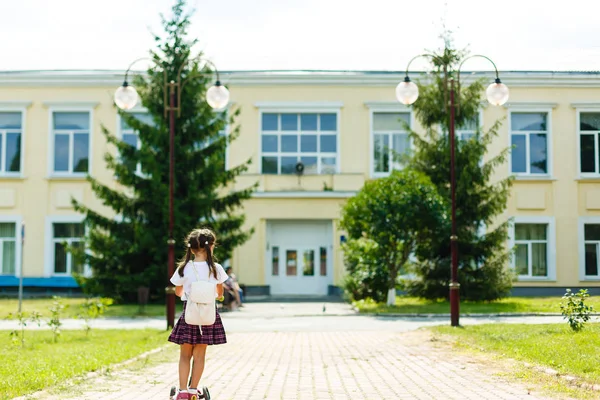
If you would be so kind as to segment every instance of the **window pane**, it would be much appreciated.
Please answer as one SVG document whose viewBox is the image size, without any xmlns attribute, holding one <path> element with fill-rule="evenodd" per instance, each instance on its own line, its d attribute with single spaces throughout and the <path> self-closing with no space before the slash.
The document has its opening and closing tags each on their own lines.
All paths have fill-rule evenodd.
<svg viewBox="0 0 600 400">
<path fill-rule="evenodd" d="M 547 276 L 547 245 L 544 243 L 532 243 L 532 275 L 538 277 L 543 277 Z"/>
<path fill-rule="evenodd" d="M 125 115 L 127 115 L 131 116 L 142 123 L 147 125 L 154 126 L 154 123 L 152 115 L 148 113 L 129 113 Z M 121 129 L 125 130 L 129 130 L 133 128 L 127 124 L 126 117 L 122 117 L 121 120 Z"/>
<path fill-rule="evenodd" d="M 6 160 L 5 171 L 12 172 L 16 172 L 20 171 L 21 140 L 21 133 L 8 133 L 6 143 Z"/>
<path fill-rule="evenodd" d="M 304 171 L 305 174 L 318 174 L 318 168 L 317 161 L 318 161 L 317 157 L 301 157 L 301 161 L 304 165 L 305 168 Z"/>
<path fill-rule="evenodd" d="M 298 157 L 281 157 L 281 173 L 284 174 L 292 174 L 296 173 L 295 168 L 296 165 L 298 161 Z"/>
<path fill-rule="evenodd" d="M 584 229 L 584 237 L 586 241 L 600 241 L 600 224 L 585 224 Z"/>
<path fill-rule="evenodd" d="M 408 134 L 394 134 L 392 138 L 393 138 L 393 144 L 394 158 L 398 161 L 397 159 L 405 155 L 409 154 L 410 150 L 410 138 Z"/>
<path fill-rule="evenodd" d="M 317 152 L 317 135 L 301 135 L 300 140 L 301 138 L 301 152 Z"/>
<path fill-rule="evenodd" d="M 527 172 L 526 163 L 526 135 L 512 135 L 512 144 L 514 147 L 511 152 L 512 170 L 513 173 L 523 173 Z"/>
<path fill-rule="evenodd" d="M 521 241 L 522 240 L 547 240 L 547 224 L 515 224 L 515 240 Z"/>
<path fill-rule="evenodd" d="M 461 140 L 466 141 L 470 140 L 475 137 L 475 134 L 471 133 L 461 133 L 460 138 Z"/>
<path fill-rule="evenodd" d="M 547 139 L 546 134 L 531 134 L 530 137 L 531 152 L 530 156 L 531 166 L 531 173 L 547 173 Z"/>
<path fill-rule="evenodd" d="M 73 166 L 74 172 L 88 172 L 89 142 L 89 134 L 75 134 L 73 139 L 74 143 Z"/>
<path fill-rule="evenodd" d="M 123 137 L 123 142 L 134 148 L 137 148 L 138 142 L 138 138 L 137 134 L 124 134 Z M 130 171 L 135 171 L 138 165 L 135 160 L 127 160 L 123 159 L 123 161 L 127 166 Z"/>
<path fill-rule="evenodd" d="M 80 238 L 84 236 L 85 232 L 85 228 L 83 223 L 53 223 L 54 233 L 53 237 L 56 239 L 61 238 Z"/>
<path fill-rule="evenodd" d="M 321 162 L 321 173 L 324 174 L 335 174 L 336 172 L 336 157 L 322 157 Z"/>
<path fill-rule="evenodd" d="M 55 135 L 54 154 L 54 171 L 61 172 L 67 172 L 69 169 L 69 135 L 58 134 Z"/>
<path fill-rule="evenodd" d="M 276 135 L 262 135 L 262 152 L 277 152 L 278 150 L 278 136 Z"/>
<path fill-rule="evenodd" d="M 336 135 L 321 135 L 320 138 L 320 152 L 329 152 L 333 153 L 337 152 L 337 150 Z"/>
<path fill-rule="evenodd" d="M 595 142 L 594 135 L 581 135 L 580 137 L 581 173 L 592 173 L 596 172 L 596 159 Z"/>
<path fill-rule="evenodd" d="M 298 136 L 296 135 L 282 135 L 281 138 L 281 151 L 284 152 L 297 152 L 298 150 Z"/>
<path fill-rule="evenodd" d="M 294 250 L 287 250 L 286 253 L 286 275 L 289 276 L 296 276 L 297 274 L 297 252 Z"/>
<path fill-rule="evenodd" d="M 511 127 L 512 131 L 545 131 L 547 127 L 546 122 L 547 113 L 511 113 Z"/>
<path fill-rule="evenodd" d="M 123 142 L 135 148 L 137 148 L 138 138 L 137 134 L 124 134 L 123 137 Z"/>
<path fill-rule="evenodd" d="M 16 271 L 16 242 L 13 240 L 5 240 L 0 242 L 2 245 L 2 256 L 0 273 L 10 275 L 14 275 Z"/>
<path fill-rule="evenodd" d="M 272 275 L 274 276 L 278 276 L 279 274 L 279 247 L 275 246 L 272 249 Z"/>
<path fill-rule="evenodd" d="M 265 131 L 277 131 L 278 129 L 278 114 L 270 114 L 266 113 L 268 114 L 262 114 L 262 130 Z"/>
<path fill-rule="evenodd" d="M 303 256 L 303 275 L 306 276 L 314 276 L 315 272 L 315 251 L 313 250 L 305 250 Z"/>
<path fill-rule="evenodd" d="M 320 114 L 320 130 L 323 131 L 336 131 L 337 129 L 337 115 L 335 114 Z"/>
<path fill-rule="evenodd" d="M 284 131 L 294 131 L 298 130 L 298 115 L 296 114 L 281 114 L 281 122 L 282 128 L 280 128 Z"/>
<path fill-rule="evenodd" d="M 374 161 L 375 165 L 374 168 L 375 172 L 389 172 L 389 156 L 388 141 L 389 135 L 379 134 L 374 134 Z"/>
<path fill-rule="evenodd" d="M 580 113 L 580 130 L 585 131 L 600 131 L 600 113 Z"/>
<path fill-rule="evenodd" d="M 461 125 L 456 129 L 460 130 L 471 131 L 476 131 L 479 127 L 479 116 L 478 113 L 475 117 L 464 122 L 465 123 Z"/>
<path fill-rule="evenodd" d="M 68 254 L 71 259 L 71 273 L 82 274 L 84 273 L 84 264 L 82 263 L 78 260 L 72 254 Z M 78 249 L 83 251 L 84 246 L 84 242 L 78 241 L 80 242 L 73 242 L 72 245 Z"/>
<path fill-rule="evenodd" d="M 65 248 L 62 243 L 55 243 L 55 247 L 54 272 L 57 273 L 67 273 L 67 253 Z"/>
<path fill-rule="evenodd" d="M 0 223 L 0 238 L 7 238 L 14 239 L 16 236 L 16 224 L 14 223 Z"/>
<path fill-rule="evenodd" d="M 529 264 L 528 257 L 528 248 L 527 244 L 517 244 L 515 251 L 515 268 L 518 275 L 529 275 L 528 262 Z"/>
<path fill-rule="evenodd" d="M 404 123 L 410 124 L 410 113 L 373 113 L 373 127 L 374 131 L 405 131 L 406 129 Z"/>
<path fill-rule="evenodd" d="M 0 112 L 0 129 L 22 129 L 22 117 L 20 112 Z"/>
<path fill-rule="evenodd" d="M 277 174 L 278 172 L 278 158 L 276 157 L 262 157 L 262 173 L 265 174 Z"/>
<path fill-rule="evenodd" d="M 598 276 L 598 244 L 585 244 L 585 276 Z"/>
<path fill-rule="evenodd" d="M 320 247 L 320 275 L 323 276 L 327 276 L 327 249 L 324 247 Z"/>
<path fill-rule="evenodd" d="M 317 114 L 301 114 L 301 130 L 304 131 L 316 131 L 317 129 Z"/>
<path fill-rule="evenodd" d="M 90 126 L 90 120 L 88 112 L 53 112 L 53 117 L 54 129 L 67 130 L 89 130 Z"/>
</svg>

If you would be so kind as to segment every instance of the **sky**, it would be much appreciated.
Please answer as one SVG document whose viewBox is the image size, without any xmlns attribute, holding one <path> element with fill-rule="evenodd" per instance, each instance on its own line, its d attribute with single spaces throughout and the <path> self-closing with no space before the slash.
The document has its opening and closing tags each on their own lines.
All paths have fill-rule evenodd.
<svg viewBox="0 0 600 400">
<path fill-rule="evenodd" d="M 222 70 L 404 70 L 408 61 L 417 54 L 444 46 L 439 37 L 444 28 L 453 32 L 454 45 L 492 58 L 500 70 L 600 70 L 600 0 L 543 1 L 537 0 L 403 0 L 188 0 L 189 7 L 195 9 L 189 33 L 200 40 L 196 50 L 201 51 Z M 0 70 L 124 70 L 133 60 L 145 56 L 154 43 L 152 32 L 161 33 L 160 12 L 169 17 L 173 0 L 0 0 Z M 490 65 L 483 60 L 473 59 L 463 66 L 463 70 L 490 70 Z M 418 60 L 410 69 L 426 69 L 426 61 Z"/>
</svg>

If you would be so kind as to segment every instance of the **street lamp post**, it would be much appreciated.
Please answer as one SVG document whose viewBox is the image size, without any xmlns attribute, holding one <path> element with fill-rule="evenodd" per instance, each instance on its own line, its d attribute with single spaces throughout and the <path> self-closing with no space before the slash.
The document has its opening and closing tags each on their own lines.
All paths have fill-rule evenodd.
<svg viewBox="0 0 600 400">
<path fill-rule="evenodd" d="M 459 326 L 459 305 L 460 301 L 459 296 L 460 285 L 458 281 L 458 241 L 456 221 L 456 187 L 455 164 L 455 120 L 457 103 L 455 97 L 455 82 L 453 78 L 450 79 L 449 99 L 450 117 L 449 129 L 450 151 L 450 174 L 451 196 L 451 280 L 449 284 L 451 326 Z M 465 61 L 474 57 L 479 57 L 484 58 L 491 62 L 494 67 L 496 77 L 494 83 L 490 84 L 485 92 L 489 103 L 496 106 L 502 105 L 508 100 L 509 94 L 508 88 L 501 82 L 496 66 L 490 58 L 482 55 L 474 55 L 462 61 L 457 71 L 459 98 L 460 102 L 460 70 Z M 423 54 L 417 56 L 410 60 L 407 67 L 404 81 L 399 83 L 396 88 L 396 96 L 399 101 L 406 105 L 413 104 L 418 98 L 419 93 L 418 87 L 415 83 L 411 82 L 408 74 L 410 65 L 414 60 L 420 57 L 429 57 L 435 59 L 437 56 L 429 54 Z M 448 90 L 446 86 L 444 89 Z"/>
<path fill-rule="evenodd" d="M 185 80 L 181 81 L 182 70 L 189 62 L 187 57 L 179 68 L 176 80 L 167 81 L 167 70 L 163 67 L 164 80 L 163 84 L 164 102 L 164 117 L 169 116 L 169 197 L 168 254 L 168 270 L 167 285 L 165 289 L 166 295 L 166 307 L 167 329 L 174 327 L 175 311 L 175 289 L 170 280 L 175 270 L 175 241 L 173 233 L 174 227 L 174 171 L 175 159 L 174 155 L 176 111 L 177 116 L 181 116 L 181 92 L 186 83 L 193 78 L 203 75 L 203 73 L 190 74 Z M 134 64 L 142 60 L 150 60 L 147 58 L 141 58 L 133 62 L 126 71 L 123 85 L 116 90 L 114 97 L 115 104 L 122 110 L 130 110 L 138 103 L 139 97 L 135 88 L 128 83 L 127 78 L 130 71 Z M 218 110 L 225 108 L 229 102 L 229 92 L 226 87 L 221 84 L 217 70 L 212 62 L 204 60 L 214 68 L 217 78 L 215 84 L 206 91 L 206 101 L 213 109 Z M 161 60 L 149 59 L 160 67 Z"/>
</svg>

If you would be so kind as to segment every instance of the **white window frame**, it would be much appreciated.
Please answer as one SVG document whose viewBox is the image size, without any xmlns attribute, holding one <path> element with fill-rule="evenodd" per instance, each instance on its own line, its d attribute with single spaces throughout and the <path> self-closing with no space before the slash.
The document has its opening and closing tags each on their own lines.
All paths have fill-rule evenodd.
<svg viewBox="0 0 600 400">
<path fill-rule="evenodd" d="M 375 163 L 376 161 L 374 156 L 375 146 L 374 115 L 376 113 L 408 113 L 409 117 L 410 129 L 414 131 L 416 120 L 415 115 L 411 108 L 400 104 L 397 102 L 371 102 L 366 104 L 369 109 L 369 154 L 370 176 L 373 178 L 379 178 L 389 176 L 392 171 L 397 170 L 401 170 L 402 166 L 397 163 L 390 158 L 390 172 L 375 172 Z M 377 132 L 377 134 L 386 134 L 391 135 L 397 133 L 411 133 L 406 131 L 400 131 L 396 132 Z M 414 140 L 410 137 L 409 145 L 410 151 L 414 150 Z M 390 148 L 390 156 L 392 151 Z"/>
<path fill-rule="evenodd" d="M 46 237 L 45 244 L 45 258 L 44 273 L 45 277 L 68 277 L 72 276 L 72 272 L 68 271 L 65 273 L 58 273 L 54 272 L 55 260 L 54 245 L 55 243 L 53 227 L 54 223 L 83 223 L 85 218 L 83 215 L 68 215 L 56 216 L 46 216 L 45 237 Z M 84 266 L 84 276 L 91 276 L 91 270 L 86 263 Z M 88 235 L 88 228 L 85 226 L 85 235 Z"/>
<path fill-rule="evenodd" d="M 230 111 L 229 107 L 218 111 L 215 111 L 215 113 L 219 112 L 223 112 L 225 115 L 225 119 L 226 123 L 225 128 L 221 131 L 218 132 L 220 137 L 222 132 L 222 136 L 227 137 L 227 143 L 225 151 L 225 158 L 224 162 L 226 171 L 229 170 L 229 149 L 230 145 L 229 141 L 230 133 L 230 126 L 229 121 Z M 206 145 L 208 146 L 210 143 Z"/>
<path fill-rule="evenodd" d="M 139 137 L 139 133 L 132 130 L 122 130 L 122 119 L 121 115 L 117 112 L 117 127 L 118 137 L 122 142 L 124 134 L 135 134 L 137 138 L 136 143 L 136 148 L 138 151 L 141 147 L 141 142 Z M 144 113 L 149 114 L 148 110 L 144 108 L 134 108 L 125 112 L 129 113 L 134 114 Z M 139 176 L 143 176 L 141 162 L 138 162 L 136 166 L 135 174 Z"/>
<path fill-rule="evenodd" d="M 14 113 L 17 112 L 21 113 L 21 128 L 20 132 L 21 140 L 20 159 L 19 172 L 9 172 L 5 171 L 6 153 L 6 133 L 13 133 L 13 130 L 6 130 L 4 129 L 0 130 L 1 153 L 0 159 L 2 163 L 0 166 L 0 177 L 21 178 L 24 176 L 24 156 L 25 151 L 26 113 L 27 108 L 31 103 L 8 105 L 2 105 L 0 102 L 0 112 L 10 112 Z"/>
<path fill-rule="evenodd" d="M 509 247 L 511 251 L 515 248 L 516 243 L 515 238 L 515 224 L 546 224 L 547 226 L 547 277 L 537 277 L 521 275 L 518 276 L 518 281 L 522 282 L 549 281 L 556 281 L 556 231 L 555 218 L 548 216 L 519 216 L 513 217 L 509 231 Z M 516 271 L 515 262 L 516 256 L 513 256 L 510 264 L 512 269 Z"/>
<path fill-rule="evenodd" d="M 590 276 L 586 275 L 585 270 L 585 224 L 595 224 L 600 225 L 600 216 L 595 217 L 591 216 L 592 217 L 580 217 L 578 225 L 579 237 L 578 243 L 579 263 L 579 281 L 600 281 L 600 252 L 598 253 L 599 259 L 599 268 L 598 275 L 594 276 Z"/>
<path fill-rule="evenodd" d="M 49 141 L 48 150 L 48 169 L 50 178 L 72 178 L 83 179 L 88 175 L 92 175 L 93 164 L 94 112 L 94 105 L 89 105 L 83 104 L 79 105 L 75 104 L 67 104 L 63 105 L 57 104 L 48 106 Z M 55 112 L 61 113 L 76 112 L 89 112 L 90 124 L 88 134 L 88 172 L 72 172 L 72 153 L 73 135 L 77 131 L 65 131 L 70 133 L 70 149 L 69 172 L 57 171 L 54 170 L 55 140 L 55 134 L 53 116 Z"/>
<path fill-rule="evenodd" d="M 459 140 L 463 140 L 463 135 L 466 134 L 471 134 L 475 135 L 477 131 L 467 130 L 455 129 L 455 135 Z M 484 127 L 483 116 L 483 110 L 479 107 L 478 114 L 479 125 L 478 127 L 480 132 L 482 132 Z"/>
<path fill-rule="evenodd" d="M 547 131 L 515 131 L 514 135 L 525 135 L 526 137 L 527 148 L 526 153 L 526 164 L 527 172 L 521 172 L 517 173 L 512 171 L 512 150 L 508 157 L 508 170 L 509 176 L 513 176 L 517 178 L 525 178 L 552 179 L 553 173 L 553 145 L 552 122 L 552 108 L 526 107 L 516 107 L 514 108 L 510 108 L 508 114 L 508 143 L 512 148 L 512 137 L 513 133 L 512 126 L 512 114 L 529 113 L 547 113 L 547 118 L 546 122 L 547 126 Z M 545 133 L 547 137 L 547 172 L 542 174 L 535 173 L 531 173 L 530 156 L 530 140 L 531 134 L 535 134 L 538 133 Z"/>
<path fill-rule="evenodd" d="M 287 114 L 291 113 L 302 114 L 336 114 L 336 165 L 334 174 L 339 174 L 341 170 L 341 151 L 340 147 L 341 125 L 341 121 L 340 117 L 341 113 L 342 103 L 334 102 L 310 102 L 306 103 L 300 102 L 263 102 L 254 104 L 259 109 L 258 118 L 258 155 L 259 174 L 263 175 L 262 164 L 262 159 L 263 155 L 262 146 L 262 137 L 263 133 L 262 126 L 262 122 L 263 114 Z M 288 174 L 281 174 L 281 166 L 278 162 L 278 174 L 266 174 L 264 175 L 283 176 L 288 176 Z M 316 153 L 318 169 L 320 170 L 322 153 Z M 282 131 L 270 131 L 270 133 L 276 134 L 280 137 Z M 284 156 L 286 153 L 277 152 L 277 157 Z M 318 173 L 313 176 L 325 176 L 331 174 L 324 174 Z M 307 153 L 306 156 L 311 156 L 315 153 Z M 296 154 L 303 155 L 299 150 Z M 275 153 L 265 153 L 269 155 Z"/>
<path fill-rule="evenodd" d="M 595 158 L 596 172 L 592 173 L 586 172 L 585 173 L 581 171 L 581 138 L 582 132 L 580 128 L 581 117 L 581 113 L 600 113 L 600 103 L 598 106 L 576 107 L 576 112 L 577 152 L 577 174 L 580 179 L 591 178 L 600 178 L 600 139 L 597 137 L 600 135 L 600 131 L 584 131 L 588 134 L 594 134 L 595 142 Z"/>
<path fill-rule="evenodd" d="M 21 269 L 22 265 L 21 261 L 22 253 L 22 245 L 21 234 L 23 227 L 23 221 L 21 216 L 0 215 L 0 223 L 15 223 L 15 238 L 16 244 L 15 249 L 16 253 L 15 258 L 15 275 L 4 274 L 0 268 L 0 276 L 11 276 L 20 277 L 22 272 Z M 2 260 L 2 240 L 0 237 L 0 263 Z"/>
</svg>

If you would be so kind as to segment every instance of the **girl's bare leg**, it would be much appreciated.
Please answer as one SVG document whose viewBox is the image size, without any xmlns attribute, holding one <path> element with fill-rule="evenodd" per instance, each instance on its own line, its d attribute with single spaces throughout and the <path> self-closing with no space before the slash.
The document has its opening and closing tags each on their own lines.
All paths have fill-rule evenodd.
<svg viewBox="0 0 600 400">
<path fill-rule="evenodd" d="M 205 362 L 205 357 L 207 348 L 207 344 L 198 344 L 193 346 L 193 365 L 191 382 L 190 388 L 198 388 L 199 383 L 204 370 Z"/>
<path fill-rule="evenodd" d="M 189 344 L 182 344 L 180 347 L 179 372 L 179 388 L 183 390 L 187 389 L 187 384 L 188 378 L 190 371 L 190 363 L 193 352 L 193 345 Z"/>
</svg>

